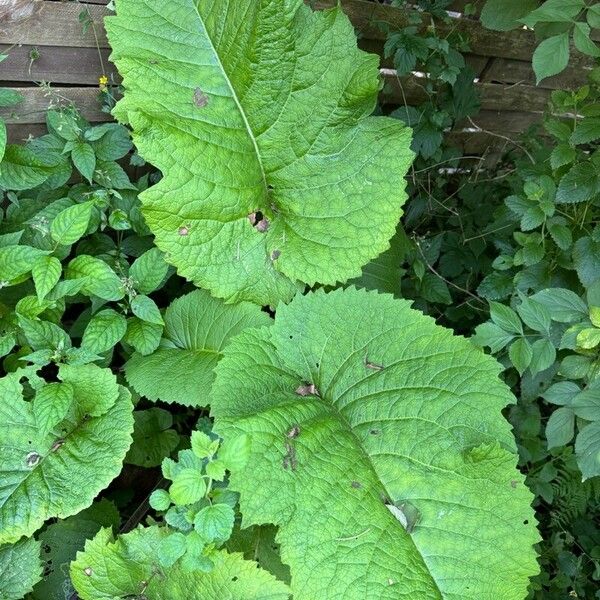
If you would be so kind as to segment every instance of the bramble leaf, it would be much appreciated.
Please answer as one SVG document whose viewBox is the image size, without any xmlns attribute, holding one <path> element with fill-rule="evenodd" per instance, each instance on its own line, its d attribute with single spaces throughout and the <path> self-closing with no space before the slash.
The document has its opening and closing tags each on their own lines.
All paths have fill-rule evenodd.
<svg viewBox="0 0 600 600">
<path fill-rule="evenodd" d="M 113 111 L 120 121 L 131 124 L 140 155 L 160 168 L 165 178 L 140 195 L 146 219 L 159 247 L 182 276 L 230 301 L 246 300 L 271 305 L 291 299 L 298 288 L 297 282 L 331 284 L 361 275 L 361 267 L 388 248 L 406 199 L 404 177 L 411 163 L 410 132 L 398 119 L 368 116 L 375 107 L 379 86 L 378 57 L 358 50 L 352 25 L 339 7 L 316 13 L 299 0 L 226 0 L 197 3 L 190 0 L 172 0 L 155 3 L 118 0 L 116 17 L 107 17 L 106 26 L 113 51 L 112 58 L 123 76 L 125 96 Z M 145 64 L 152 64 L 151 86 Z"/>
<path fill-rule="evenodd" d="M 282 560 L 291 566 L 293 595 L 296 600 L 337 598 L 342 589 L 347 600 L 364 598 L 365 590 L 378 599 L 395 599 L 405 596 L 521 600 L 526 594 L 529 577 L 538 571 L 533 545 L 539 540 L 530 503 L 533 498 L 516 466 L 517 456 L 511 429 L 500 411 L 516 400 L 498 377 L 500 365 L 472 345 L 411 308 L 408 302 L 351 288 L 326 294 L 322 292 L 296 297 L 289 306 L 280 306 L 273 327 L 247 330 L 230 342 L 216 370 L 212 407 L 216 432 L 227 439 L 244 433 L 250 435 L 251 453 L 247 466 L 231 473 L 231 488 L 239 492 L 244 526 L 267 523 L 278 525 Z M 405 530 L 397 513 L 403 515 L 409 530 Z"/>
</svg>

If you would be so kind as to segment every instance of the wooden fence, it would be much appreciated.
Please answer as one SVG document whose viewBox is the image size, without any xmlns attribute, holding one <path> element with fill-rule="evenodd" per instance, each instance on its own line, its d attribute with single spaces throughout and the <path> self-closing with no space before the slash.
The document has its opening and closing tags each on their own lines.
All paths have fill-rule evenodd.
<svg viewBox="0 0 600 600">
<path fill-rule="evenodd" d="M 0 52 L 9 55 L 0 65 L 0 86 L 17 88 L 26 98 L 17 108 L 0 109 L 0 115 L 9 123 L 9 140 L 18 141 L 44 131 L 44 112 L 58 98 L 75 103 L 85 117 L 94 122 L 109 120 L 111 115 L 101 111 L 98 99 L 98 77 L 103 74 L 118 80 L 116 69 L 108 60 L 110 52 L 103 26 L 103 17 L 109 13 L 105 5 L 108 0 L 69 1 L 35 0 L 3 0 L 6 4 L 20 7 L 26 18 L 14 21 L 15 12 L 0 7 Z M 481 112 L 469 122 L 459 124 L 449 136 L 468 154 L 481 154 L 491 149 L 498 153 L 513 138 L 540 119 L 552 90 L 568 88 L 584 83 L 591 61 L 573 49 L 570 67 L 558 76 L 544 80 L 539 87 L 535 87 L 531 59 L 536 43 L 533 33 L 523 29 L 502 33 L 486 30 L 476 19 L 464 17 L 460 13 L 467 0 L 458 0 L 452 7 L 456 12 L 449 24 L 436 25 L 441 35 L 453 31 L 463 34 L 471 49 L 466 58 L 476 75 L 476 85 L 481 95 Z M 392 30 L 408 26 L 407 10 L 362 0 L 343 0 L 342 4 L 358 32 L 360 47 L 382 55 L 385 36 L 378 22 L 387 23 Z M 385 83 L 381 99 L 387 105 L 415 104 L 424 99 L 424 91 L 417 77 L 398 79 L 389 62 L 382 57 L 381 66 Z M 318 9 L 335 5 L 337 0 L 317 0 L 310 3 Z"/>
</svg>

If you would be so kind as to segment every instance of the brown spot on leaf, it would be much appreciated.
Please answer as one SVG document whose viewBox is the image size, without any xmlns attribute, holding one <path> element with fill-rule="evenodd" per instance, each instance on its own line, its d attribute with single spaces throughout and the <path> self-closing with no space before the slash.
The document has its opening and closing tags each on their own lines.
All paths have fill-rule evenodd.
<svg viewBox="0 0 600 600">
<path fill-rule="evenodd" d="M 301 385 L 297 388 L 296 387 L 295 393 L 303 397 L 312 395 L 315 396 L 319 396 L 319 391 L 313 383 Z"/>
<path fill-rule="evenodd" d="M 380 434 L 380 430 L 376 429 L 371 429 L 369 433 L 372 435 L 378 435 Z"/>
<path fill-rule="evenodd" d="M 41 455 L 39 453 L 35 452 L 30 452 L 26 457 L 25 461 L 27 466 L 30 467 L 34 467 L 39 463 L 41 459 Z"/>
<path fill-rule="evenodd" d="M 384 369 L 384 366 L 367 360 L 365 360 L 365 366 L 369 369 L 380 371 Z"/>
<path fill-rule="evenodd" d="M 511 480 L 511 482 L 510 483 L 512 488 L 515 489 L 517 486 L 518 482 L 515 480 Z"/>
<path fill-rule="evenodd" d="M 93 572 L 91 567 L 86 567 L 83 571 L 86 576 L 91 576 Z"/>
<path fill-rule="evenodd" d="M 285 443 L 286 453 L 282 462 L 284 470 L 292 469 L 290 470 L 295 471 L 297 467 L 297 463 L 296 452 L 294 446 L 290 443 L 286 441 Z"/>
<path fill-rule="evenodd" d="M 300 426 L 296 424 L 286 433 L 287 438 L 293 439 L 299 436 L 300 434 Z"/>
<path fill-rule="evenodd" d="M 61 439 L 56 440 L 52 446 L 51 449 L 52 452 L 56 452 L 65 442 L 65 440 L 61 438 Z"/>
<path fill-rule="evenodd" d="M 178 233 L 181 236 L 187 236 L 189 233 L 189 228 L 185 226 L 183 226 L 179 228 Z"/>
<path fill-rule="evenodd" d="M 355 489 L 361 489 L 362 487 L 362 485 L 357 481 L 352 481 L 351 483 L 351 487 Z"/>
<path fill-rule="evenodd" d="M 197 88 L 195 88 L 193 97 L 195 106 L 199 108 L 203 108 L 203 107 L 207 106 L 209 101 L 208 98 L 198 86 Z"/>
<path fill-rule="evenodd" d="M 266 232 L 269 228 L 270 224 L 269 220 L 265 218 L 264 218 L 257 222 L 255 227 L 258 231 L 262 233 Z"/>
<path fill-rule="evenodd" d="M 279 250 L 273 250 L 271 254 L 271 260 L 273 261 L 278 259 L 281 254 L 281 251 Z"/>
</svg>

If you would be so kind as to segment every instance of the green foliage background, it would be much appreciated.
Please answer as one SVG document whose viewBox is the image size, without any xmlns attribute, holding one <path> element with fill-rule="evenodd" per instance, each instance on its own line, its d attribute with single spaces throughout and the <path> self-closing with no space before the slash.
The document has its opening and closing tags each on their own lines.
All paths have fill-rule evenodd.
<svg viewBox="0 0 600 600">
<path fill-rule="evenodd" d="M 181 279 L 172 265 L 180 247 L 155 244 L 139 195 L 160 207 L 159 172 L 144 165 L 123 125 L 90 126 L 72 106 L 47 112 L 48 134 L 23 145 L 6 145 L 5 126 L 0 122 L 0 187 L 4 191 L 0 232 L 0 354 L 2 358 L 2 417 L 17 426 L 3 433 L 3 472 L 20 471 L 22 454 L 39 475 L 35 508 L 27 513 L 28 484 L 17 483 L 19 495 L 0 506 L 0 598 L 65 599 L 77 589 L 82 598 L 139 597 L 160 598 L 164 578 L 182 598 L 195 585 L 208 585 L 214 598 L 287 598 L 292 569 L 304 564 L 287 534 L 297 523 L 288 519 L 285 494 L 276 511 L 263 508 L 285 487 L 297 460 L 304 460 L 301 431 L 287 427 L 285 467 L 277 489 L 269 489 L 273 478 L 252 443 L 268 444 L 273 432 L 249 413 L 243 427 L 236 424 L 240 383 L 222 373 L 246 370 L 255 381 L 257 405 L 272 382 L 268 370 L 276 367 L 293 379 L 301 371 L 297 365 L 275 364 L 268 344 L 282 344 L 296 321 L 309 328 L 311 321 L 295 314 L 297 303 L 280 312 L 272 329 L 252 330 L 272 323 L 268 311 L 249 303 L 226 304 Z M 448 143 L 447 131 L 479 110 L 479 100 L 465 55 L 470 41 L 454 32 L 441 39 L 434 27 L 422 28 L 423 19 L 446 20 L 450 0 L 418 0 L 419 13 L 400 0 L 389 2 L 410 11 L 410 24 L 401 31 L 376 23 L 386 35 L 385 53 L 401 76 L 422 71 L 426 102 L 389 111 L 385 106 L 375 108 L 400 138 L 411 127 L 415 159 L 407 177 L 408 201 L 389 248 L 358 272 L 352 259 L 344 273 L 356 287 L 395 295 L 495 356 L 503 367 L 501 376 L 517 400 L 504 391 L 503 407 L 517 442 L 519 474 L 531 492 L 541 540 L 536 546 L 542 572 L 531 579 L 527 594 L 534 599 L 600 598 L 600 72 L 591 69 L 588 84 L 579 89 L 554 92 L 541 125 L 525 133 L 494 166 L 465 157 Z M 483 25 L 499 32 L 527 24 L 540 40 L 532 62 L 538 81 L 565 69 L 572 47 L 595 59 L 600 53 L 590 31 L 600 24 L 600 4 L 583 2 L 488 0 L 467 5 L 466 12 L 480 12 Z M 200 276 L 183 273 L 225 298 L 275 304 L 277 284 L 249 294 L 221 282 L 218 272 Z M 334 284 L 336 277 L 307 269 L 303 257 L 288 270 L 281 289 L 288 300 L 301 282 Z M 399 519 L 410 533 L 428 520 L 408 502 L 397 507 L 390 499 L 381 521 Z M 538 539 L 525 533 L 518 577 L 521 584 L 535 571 L 525 547 Z M 94 485 L 69 495 L 60 493 L 67 471 Z M 523 504 L 502 506 L 508 517 L 535 526 Z M 72 463 L 59 459 L 63 438 L 78 440 Z M 319 396 L 307 377 L 296 382 L 296 397 Z M 399 180 L 407 155 L 404 137 L 396 147 Z M 0 90 L 0 103 L 5 107 L 21 100 L 10 90 Z M 377 86 L 372 81 L 363 99 L 372 110 Z M 525 597 L 509 578 L 504 597 Z M 367 356 L 362 366 L 377 372 L 384 364 Z M 377 597 L 396 597 L 389 579 Z M 506 451 L 491 446 L 479 452 L 489 458 Z M 92 454 L 101 455 L 102 470 L 85 460 Z M 264 479 L 259 492 L 253 489 L 256 468 Z M 225 442 L 213 431 L 210 404 Z M 109 109 L 114 105 L 112 88 L 102 94 Z M 339 20 L 335 35 L 347 35 L 348 26 Z M 96 438 L 110 435 L 110 453 Z M 317 304 L 304 309 L 313 316 L 323 309 Z M 121 575 L 102 569 L 111 560 Z M 357 322 L 367 309 L 352 307 Z M 132 177 L 133 167 L 144 169 L 144 175 Z M 270 241 L 261 251 L 273 256 Z M 242 331 L 229 352 L 226 346 Z"/>
</svg>

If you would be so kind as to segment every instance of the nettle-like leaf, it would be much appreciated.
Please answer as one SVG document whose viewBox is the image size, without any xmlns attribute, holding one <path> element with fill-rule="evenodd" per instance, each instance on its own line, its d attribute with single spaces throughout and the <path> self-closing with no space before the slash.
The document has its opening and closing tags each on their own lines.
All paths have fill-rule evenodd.
<svg viewBox="0 0 600 600">
<path fill-rule="evenodd" d="M 16 544 L 0 546 L 0 599 L 5 600 L 19 600 L 25 596 L 41 578 L 42 572 L 42 565 L 40 557 L 40 543 L 32 538 L 19 540 Z"/>
<path fill-rule="evenodd" d="M 231 342 L 216 370 L 212 407 L 216 431 L 227 439 L 243 432 L 251 436 L 251 452 L 247 467 L 232 472 L 231 488 L 240 492 L 244 526 L 267 523 L 278 525 L 283 561 L 291 566 L 294 599 L 366 598 L 395 599 L 400 597 L 520 600 L 526 596 L 528 578 L 538 572 L 533 545 L 539 540 L 531 504 L 533 498 L 516 466 L 517 458 L 510 427 L 500 411 L 516 399 L 499 379 L 500 365 L 469 343 L 393 297 L 351 288 L 327 294 L 320 292 L 295 298 L 290 305 L 279 308 L 273 327 L 245 331 Z"/>
<path fill-rule="evenodd" d="M 332 284 L 360 275 L 362 266 L 388 248 L 406 198 L 404 176 L 411 162 L 410 131 L 398 119 L 368 116 L 374 109 L 379 88 L 378 58 L 358 50 L 353 29 L 340 7 L 315 13 L 300 0 L 161 0 L 117 0 L 117 16 L 105 19 L 113 52 L 112 57 L 122 76 L 126 94 L 114 111 L 118 119 L 131 125 L 140 155 L 160 168 L 165 178 L 140 195 L 148 224 L 156 237 L 156 242 L 182 275 L 228 301 L 246 300 L 274 305 L 293 296 L 300 282 Z"/>
<path fill-rule="evenodd" d="M 119 385 L 110 371 L 91 365 L 73 366 L 61 365 L 58 376 L 61 382 L 45 385 L 32 368 L 7 375 L 0 380 L 0 454 L 2 458 L 0 469 L 0 543 L 11 543 L 34 532 L 48 519 L 54 517 L 65 518 L 89 506 L 96 495 L 110 483 L 120 472 L 123 460 L 130 445 L 133 425 L 131 396 L 127 389 Z M 32 401 L 24 399 L 24 388 L 21 381 L 25 376 L 36 393 Z"/>
<path fill-rule="evenodd" d="M 167 309 L 164 316 L 165 327 L 161 347 L 151 354 L 146 356 L 136 352 L 124 367 L 128 382 L 138 393 L 152 400 L 159 400 L 193 406 L 206 406 L 211 385 L 214 378 L 213 369 L 221 358 L 223 349 L 231 337 L 250 327 L 259 327 L 271 323 L 270 317 L 257 306 L 246 302 L 228 306 L 221 300 L 213 298 L 206 290 L 197 290 L 174 301 Z"/>
<path fill-rule="evenodd" d="M 149 528 L 139 528 L 114 540 L 110 529 L 102 529 L 93 540 L 86 543 L 84 552 L 78 553 L 76 561 L 71 564 L 71 578 L 80 597 L 84 600 L 143 597 L 153 600 L 170 600 L 174 598 L 200 597 L 204 600 L 222 600 L 227 597 L 239 600 L 288 600 L 289 588 L 266 571 L 258 568 L 255 562 L 244 560 L 241 554 L 228 554 L 225 550 L 215 551 L 210 555 L 215 567 L 210 572 L 186 571 L 177 563 L 167 568 L 161 568 L 158 558 L 161 543 L 169 534 L 166 529 L 154 526 Z"/>
</svg>

